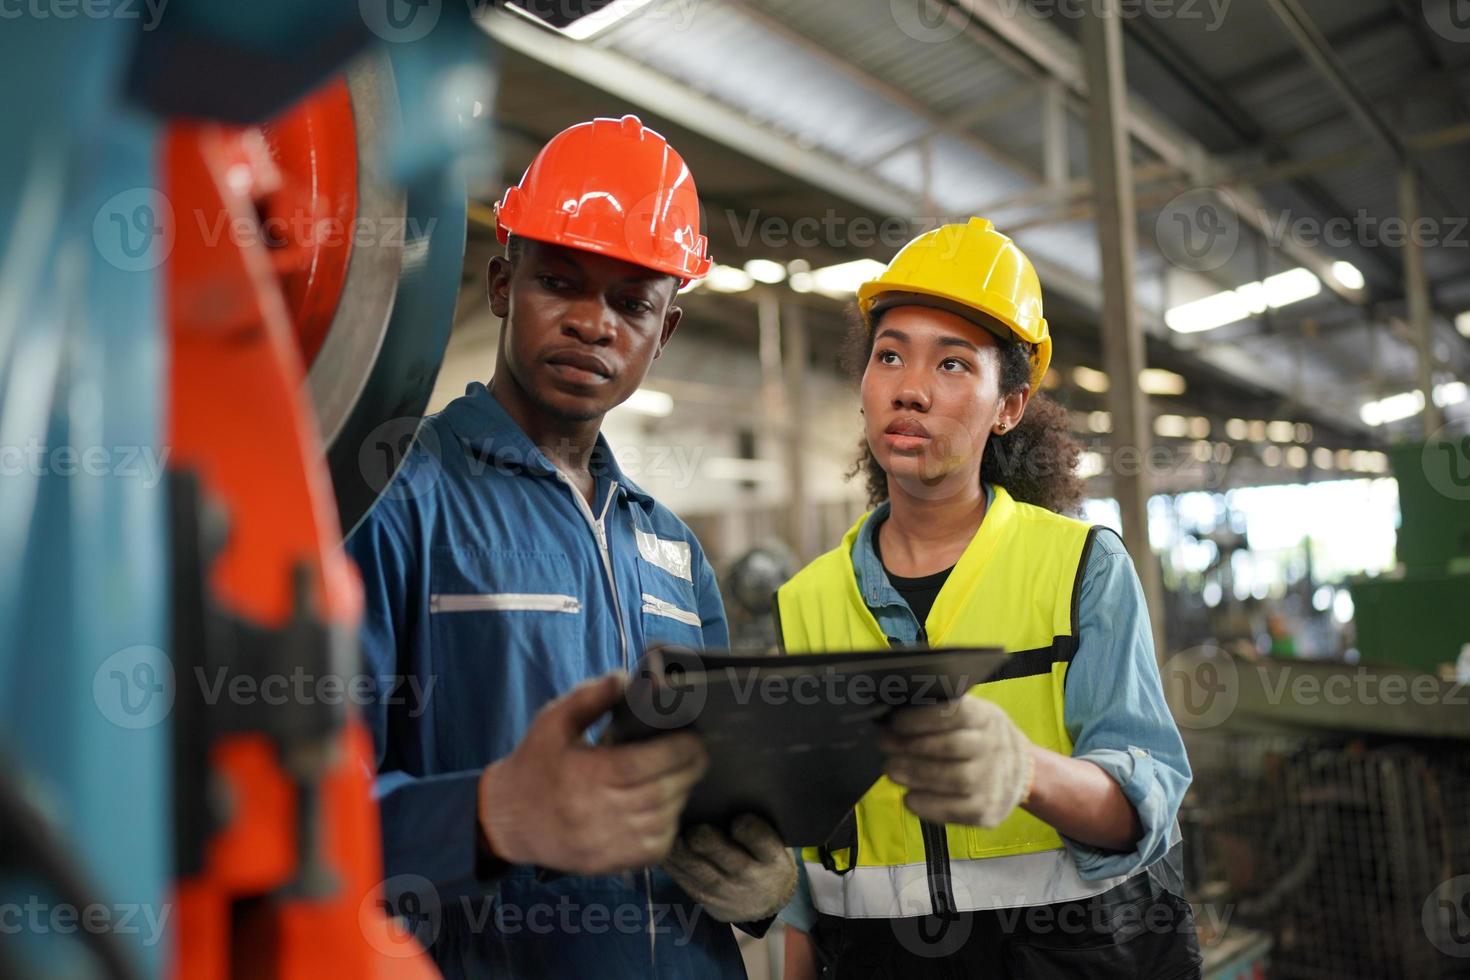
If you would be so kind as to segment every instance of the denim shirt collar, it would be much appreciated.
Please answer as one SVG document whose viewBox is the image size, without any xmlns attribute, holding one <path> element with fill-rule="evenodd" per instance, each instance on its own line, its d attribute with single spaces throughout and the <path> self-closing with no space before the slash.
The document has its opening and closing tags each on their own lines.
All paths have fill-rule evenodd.
<svg viewBox="0 0 1470 980">
<path fill-rule="evenodd" d="M 486 461 L 509 470 L 520 470 L 535 476 L 554 477 L 558 469 L 531 440 L 481 381 L 468 384 L 464 397 L 452 401 L 444 410 L 444 414 L 467 451 Z M 622 493 L 646 505 L 654 504 L 653 498 L 630 480 L 621 469 L 604 435 L 599 431 L 588 468 L 595 478 L 614 482 Z"/>
<path fill-rule="evenodd" d="M 894 588 L 884 569 L 874 544 L 874 537 L 890 512 L 890 503 L 885 500 L 874 509 L 863 523 L 853 543 L 851 558 L 860 594 L 890 641 L 908 645 L 917 642 L 921 626 L 901 594 Z M 989 484 L 981 484 L 986 496 L 987 513 L 994 501 L 994 490 Z"/>
</svg>

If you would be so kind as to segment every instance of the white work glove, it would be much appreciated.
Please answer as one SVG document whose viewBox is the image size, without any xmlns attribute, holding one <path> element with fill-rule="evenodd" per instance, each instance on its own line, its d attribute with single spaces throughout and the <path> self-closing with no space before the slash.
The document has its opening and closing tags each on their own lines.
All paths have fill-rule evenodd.
<svg viewBox="0 0 1470 980">
<path fill-rule="evenodd" d="M 797 873 L 793 858 L 773 828 L 759 817 L 747 813 L 733 820 L 729 837 L 710 825 L 698 825 L 677 839 L 662 866 L 681 888 L 700 904 L 718 921 L 730 923 L 754 922 L 777 914 L 791 898 L 797 885 Z"/>
<path fill-rule="evenodd" d="M 878 742 L 887 756 L 884 775 L 907 790 L 904 805 L 923 820 L 995 828 L 1029 795 L 1034 772 L 1031 743 L 1002 709 L 984 698 L 965 696 L 954 702 L 899 710 L 890 718 Z"/>
</svg>

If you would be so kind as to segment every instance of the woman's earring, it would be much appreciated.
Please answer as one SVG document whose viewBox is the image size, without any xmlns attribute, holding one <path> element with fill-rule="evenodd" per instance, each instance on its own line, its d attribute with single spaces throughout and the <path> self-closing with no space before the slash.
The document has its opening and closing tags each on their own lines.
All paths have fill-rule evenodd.
<svg viewBox="0 0 1470 980">
<path fill-rule="evenodd" d="M 1008 428 L 1007 423 L 1003 422 L 999 422 L 997 429 L 997 434 L 1004 434 Z"/>
</svg>

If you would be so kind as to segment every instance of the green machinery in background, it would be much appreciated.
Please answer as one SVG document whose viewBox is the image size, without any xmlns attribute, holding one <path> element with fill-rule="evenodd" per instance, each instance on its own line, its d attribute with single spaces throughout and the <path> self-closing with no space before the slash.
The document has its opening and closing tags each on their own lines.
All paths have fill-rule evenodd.
<svg viewBox="0 0 1470 980">
<path fill-rule="evenodd" d="M 1352 582 L 1351 591 L 1356 611 L 1357 643 L 1363 662 L 1395 665 L 1435 673 L 1445 664 L 1453 664 L 1470 638 L 1470 440 L 1469 436 L 1435 438 L 1426 443 L 1401 445 L 1389 451 L 1393 473 L 1398 482 L 1401 518 L 1397 544 L 1398 569 L 1391 575 Z"/>
</svg>

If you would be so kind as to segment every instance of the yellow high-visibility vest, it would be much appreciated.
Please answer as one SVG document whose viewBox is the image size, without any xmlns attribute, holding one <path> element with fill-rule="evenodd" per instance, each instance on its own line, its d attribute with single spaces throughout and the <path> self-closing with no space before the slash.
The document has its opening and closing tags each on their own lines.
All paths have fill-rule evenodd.
<svg viewBox="0 0 1470 980">
<path fill-rule="evenodd" d="M 1033 743 L 1068 756 L 1073 746 L 1065 725 L 1065 686 L 1068 667 L 1077 650 L 1077 609 L 1083 570 L 1094 531 L 1089 525 L 1015 500 L 1001 487 L 995 487 L 994 499 L 979 528 L 941 589 L 924 625 L 930 646 L 998 646 L 1011 655 L 992 678 L 969 692 L 1000 705 Z M 883 918 L 943 912 L 1015 907 L 1075 900 L 1105 891 L 1125 878 L 1082 881 L 1056 830 L 1019 807 L 995 829 L 958 825 L 925 825 L 903 805 L 903 789 L 883 776 L 860 801 L 846 839 L 802 851 L 817 910 L 834 915 Z M 840 546 L 813 561 L 777 591 L 777 606 L 783 647 L 790 654 L 887 648 L 890 643 L 861 595 L 850 552 L 868 514 L 845 535 Z"/>
</svg>

